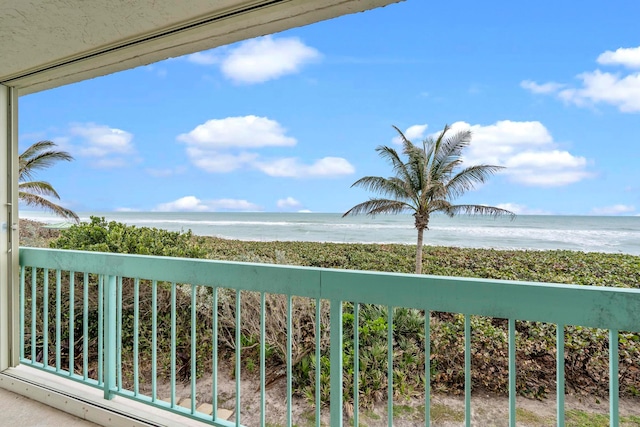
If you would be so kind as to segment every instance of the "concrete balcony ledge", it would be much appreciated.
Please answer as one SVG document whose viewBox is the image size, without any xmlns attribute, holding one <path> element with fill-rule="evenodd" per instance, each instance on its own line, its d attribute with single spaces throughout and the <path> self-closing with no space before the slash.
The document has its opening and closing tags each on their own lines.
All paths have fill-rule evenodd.
<svg viewBox="0 0 640 427">
<path fill-rule="evenodd" d="M 2 410 L 2 425 L 18 425 L 27 427 L 38 426 L 88 427 L 97 425 L 112 427 L 148 427 L 152 426 L 175 427 L 203 427 L 207 425 L 145 404 L 117 396 L 111 400 L 105 400 L 102 391 L 94 388 L 48 374 L 44 374 L 31 368 L 20 367 L 10 368 L 0 373 L 0 406 Z"/>
<path fill-rule="evenodd" d="M 2 422 L 8 425 L 18 425 L 28 427 L 51 427 L 63 425 L 67 427 L 92 427 L 98 425 L 74 416 L 41 403 L 24 396 L 0 388 L 0 406 L 2 408 Z"/>
</svg>

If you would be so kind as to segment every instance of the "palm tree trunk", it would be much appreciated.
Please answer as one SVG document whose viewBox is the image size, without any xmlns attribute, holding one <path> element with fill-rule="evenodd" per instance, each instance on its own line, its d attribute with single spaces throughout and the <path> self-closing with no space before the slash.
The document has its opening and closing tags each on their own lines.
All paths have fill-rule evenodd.
<svg viewBox="0 0 640 427">
<path fill-rule="evenodd" d="M 415 273 L 417 274 L 421 274 L 422 270 L 423 247 L 423 240 L 424 228 L 418 228 L 417 246 L 416 255 L 416 266 Z"/>
</svg>

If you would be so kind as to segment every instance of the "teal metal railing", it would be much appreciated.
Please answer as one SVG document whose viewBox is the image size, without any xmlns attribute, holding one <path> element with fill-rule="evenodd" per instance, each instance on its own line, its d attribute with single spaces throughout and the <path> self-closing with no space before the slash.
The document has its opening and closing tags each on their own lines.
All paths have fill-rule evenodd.
<svg viewBox="0 0 640 427">
<path fill-rule="evenodd" d="M 292 298 L 307 298 L 315 303 L 315 367 L 321 366 L 321 313 L 329 303 L 330 375 L 330 426 L 343 426 L 343 303 L 353 303 L 354 325 L 359 325 L 360 305 L 374 304 L 387 306 L 388 426 L 394 423 L 393 344 L 393 309 L 399 307 L 425 310 L 424 337 L 431 337 L 431 311 L 464 314 L 465 425 L 471 425 L 471 315 L 508 319 L 508 355 L 509 425 L 516 426 L 516 319 L 557 324 L 557 426 L 564 426 L 564 325 L 577 325 L 609 330 L 609 369 L 610 425 L 618 425 L 618 331 L 639 331 L 640 290 L 626 289 L 338 270 L 273 265 L 26 248 L 20 248 L 20 357 L 23 364 L 104 390 L 104 397 L 123 396 L 218 426 L 241 425 L 242 293 L 248 291 L 260 294 L 260 389 L 260 425 L 265 426 L 265 351 L 266 296 L 272 294 L 284 295 L 286 299 L 286 425 L 292 426 Z M 230 295 L 235 298 L 235 417 L 233 422 L 220 418 L 218 379 L 219 306 Z M 196 402 L 204 397 L 196 391 L 198 319 L 198 297 L 209 294 L 211 357 L 211 395 L 205 398 L 212 406 L 210 413 L 200 411 Z M 353 424 L 359 423 L 359 327 L 354 327 Z M 158 364 L 159 333 L 164 334 L 168 327 L 170 339 L 168 379 L 159 377 Z M 425 347 L 425 425 L 429 427 L 431 418 L 430 355 L 431 347 L 427 340 Z M 190 404 L 185 408 L 178 405 L 178 375 L 189 381 Z M 315 425 L 321 426 L 320 369 L 315 369 Z M 123 366 L 123 334 L 132 335 L 133 366 Z M 190 315 L 189 336 L 178 336 L 177 320 Z M 185 298 L 185 292 L 190 300 L 190 313 L 178 312 L 176 297 Z M 152 328 L 150 343 L 142 339 L 140 324 L 150 320 Z M 143 378 L 139 368 L 143 361 L 151 364 L 151 379 Z M 170 318 L 158 318 L 159 303 L 170 306 Z M 169 382 L 169 396 L 160 396 L 159 381 Z M 123 290 L 132 295 L 130 307 L 123 302 Z M 159 289 L 170 296 L 168 301 L 159 301 Z M 76 306 L 75 293 L 82 293 L 81 303 Z"/>
</svg>

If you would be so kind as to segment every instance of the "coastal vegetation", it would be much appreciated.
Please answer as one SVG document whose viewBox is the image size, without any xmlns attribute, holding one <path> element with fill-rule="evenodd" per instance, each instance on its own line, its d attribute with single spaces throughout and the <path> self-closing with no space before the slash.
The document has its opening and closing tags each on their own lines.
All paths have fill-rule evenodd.
<svg viewBox="0 0 640 427">
<path fill-rule="evenodd" d="M 407 273 L 413 271 L 413 247 L 406 245 L 316 243 L 308 242 L 243 242 L 133 226 L 92 218 L 91 222 L 60 231 L 58 238 L 31 236 L 32 241 L 48 242 L 55 248 L 173 256 Z M 628 255 L 563 251 L 535 251 L 472 249 L 425 246 L 423 271 L 429 274 L 635 288 L 640 282 L 640 257 Z M 516 342 L 518 363 L 517 390 L 522 395 L 540 399 L 555 391 L 555 325 L 534 322 L 518 321 Z M 607 396 L 608 337 L 605 331 L 569 325 L 566 329 L 566 383 L 568 393 Z M 396 307 L 394 311 L 394 382 L 398 399 L 408 399 L 424 392 L 424 311 Z M 508 354 L 506 320 L 472 316 L 472 377 L 474 389 L 503 394 L 507 390 Z M 431 381 L 434 392 L 461 394 L 464 389 L 463 316 L 459 314 L 431 312 Z M 367 368 L 360 371 L 360 404 L 367 408 L 386 398 L 385 389 L 387 382 L 386 347 L 387 307 L 360 304 L 360 358 Z M 313 400 L 315 371 L 314 346 L 315 301 L 303 298 L 293 298 L 294 323 L 293 368 L 295 394 Z M 285 365 L 286 297 L 269 294 L 266 341 L 269 372 L 279 373 Z M 243 316 L 241 328 L 244 375 L 257 375 L 259 330 L 259 294 L 242 292 L 241 304 Z M 635 333 L 620 332 L 620 382 L 622 395 L 638 397 L 640 380 L 640 337 Z M 220 289 L 219 294 L 219 349 L 222 363 L 232 367 L 235 347 L 235 291 Z M 198 291 L 197 328 L 198 376 L 204 375 L 211 362 L 211 295 Z M 353 331 L 353 305 L 345 303 L 343 320 L 344 328 L 345 398 L 348 402 L 352 395 Z M 133 296 L 125 285 L 123 299 L 123 358 L 132 356 L 132 330 Z M 321 392 L 323 400 L 328 398 L 328 307 L 324 304 L 321 316 L 322 327 Z M 151 332 L 150 318 L 140 319 L 140 362 L 143 375 L 150 375 L 149 345 Z M 170 339 L 168 327 L 158 330 L 158 375 L 168 374 Z M 170 284 L 160 284 L 158 292 L 158 315 L 162 325 L 170 316 Z M 188 337 L 190 333 L 190 316 L 178 315 L 178 336 Z M 189 292 L 178 292 L 178 313 L 190 313 Z M 149 287 L 141 286 L 141 313 L 151 313 Z M 178 358 L 180 376 L 187 378 L 189 370 L 189 357 Z M 188 340 L 180 340 L 179 353 L 189 355 Z M 82 320 L 78 317 L 75 324 L 80 335 Z M 38 234 L 37 228 L 24 227 Z M 122 361 L 129 367 L 132 360 Z M 267 381 L 277 381 L 277 375 Z"/>
<path fill-rule="evenodd" d="M 343 216 L 363 214 L 374 216 L 381 214 L 396 214 L 410 211 L 414 217 L 414 225 L 418 232 L 415 261 L 415 273 L 422 273 L 423 243 L 424 230 L 428 230 L 431 213 L 440 212 L 452 217 L 458 214 L 487 215 L 495 216 L 504 215 L 515 217 L 514 213 L 504 209 L 484 205 L 470 204 L 452 204 L 452 201 L 475 187 L 475 185 L 484 183 L 489 177 L 504 168 L 496 165 L 475 165 L 462 168 L 462 152 L 471 143 L 471 130 L 466 130 L 452 134 L 448 125 L 435 138 L 429 137 L 422 141 L 422 148 L 416 145 L 406 138 L 402 131 L 394 126 L 402 143 L 402 152 L 407 158 L 405 162 L 395 149 L 387 146 L 376 147 L 378 154 L 392 165 L 393 176 L 388 178 L 377 176 L 366 176 L 356 181 L 351 187 L 360 187 L 382 195 L 358 204 L 347 211 Z"/>
<path fill-rule="evenodd" d="M 72 161 L 73 157 L 66 151 L 57 150 L 55 142 L 49 141 L 40 141 L 33 144 L 22 152 L 19 156 L 19 190 L 18 197 L 21 202 L 29 206 L 43 209 L 61 217 L 71 219 L 77 223 L 79 222 L 79 218 L 75 212 L 51 201 L 51 198 L 59 200 L 60 196 L 52 185 L 48 181 L 33 180 L 36 171 L 48 168 L 60 161 Z"/>
</svg>

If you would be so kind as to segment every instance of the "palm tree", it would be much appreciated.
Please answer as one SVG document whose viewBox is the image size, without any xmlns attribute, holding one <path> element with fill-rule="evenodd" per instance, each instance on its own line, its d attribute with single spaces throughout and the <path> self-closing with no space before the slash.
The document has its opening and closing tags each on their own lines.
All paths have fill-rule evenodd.
<svg viewBox="0 0 640 427">
<path fill-rule="evenodd" d="M 49 182 L 43 181 L 32 181 L 35 170 L 45 169 L 62 160 L 67 161 L 73 160 L 73 157 L 68 153 L 64 151 L 55 150 L 56 144 L 51 141 L 39 141 L 27 148 L 19 157 L 19 200 L 29 206 L 42 208 L 62 217 L 72 219 L 76 222 L 79 222 L 79 218 L 75 212 L 54 203 L 47 199 L 46 197 L 54 198 L 59 200 L 60 196 Z"/>
<path fill-rule="evenodd" d="M 407 211 L 412 212 L 415 219 L 415 227 L 418 231 L 415 273 L 420 274 L 422 270 L 423 233 L 428 227 L 431 213 L 440 212 L 452 217 L 460 213 L 475 215 L 486 214 L 493 216 L 508 215 L 514 218 L 514 213 L 504 209 L 482 205 L 465 204 L 453 205 L 452 200 L 459 197 L 479 183 L 483 183 L 493 174 L 503 167 L 491 165 L 478 165 L 460 168 L 462 151 L 471 142 L 471 132 L 467 130 L 448 136 L 449 126 L 445 126 L 442 132 L 436 138 L 430 137 L 424 140 L 421 147 L 414 145 L 398 128 L 394 126 L 402 141 L 403 153 L 408 159 L 404 162 L 395 149 L 385 146 L 376 147 L 376 151 L 392 165 L 394 176 L 387 178 L 376 176 L 366 176 L 356 181 L 351 187 L 358 186 L 382 195 L 380 198 L 372 198 L 351 208 L 342 216 L 362 214 L 374 216 L 380 214 L 396 214 Z"/>
</svg>

